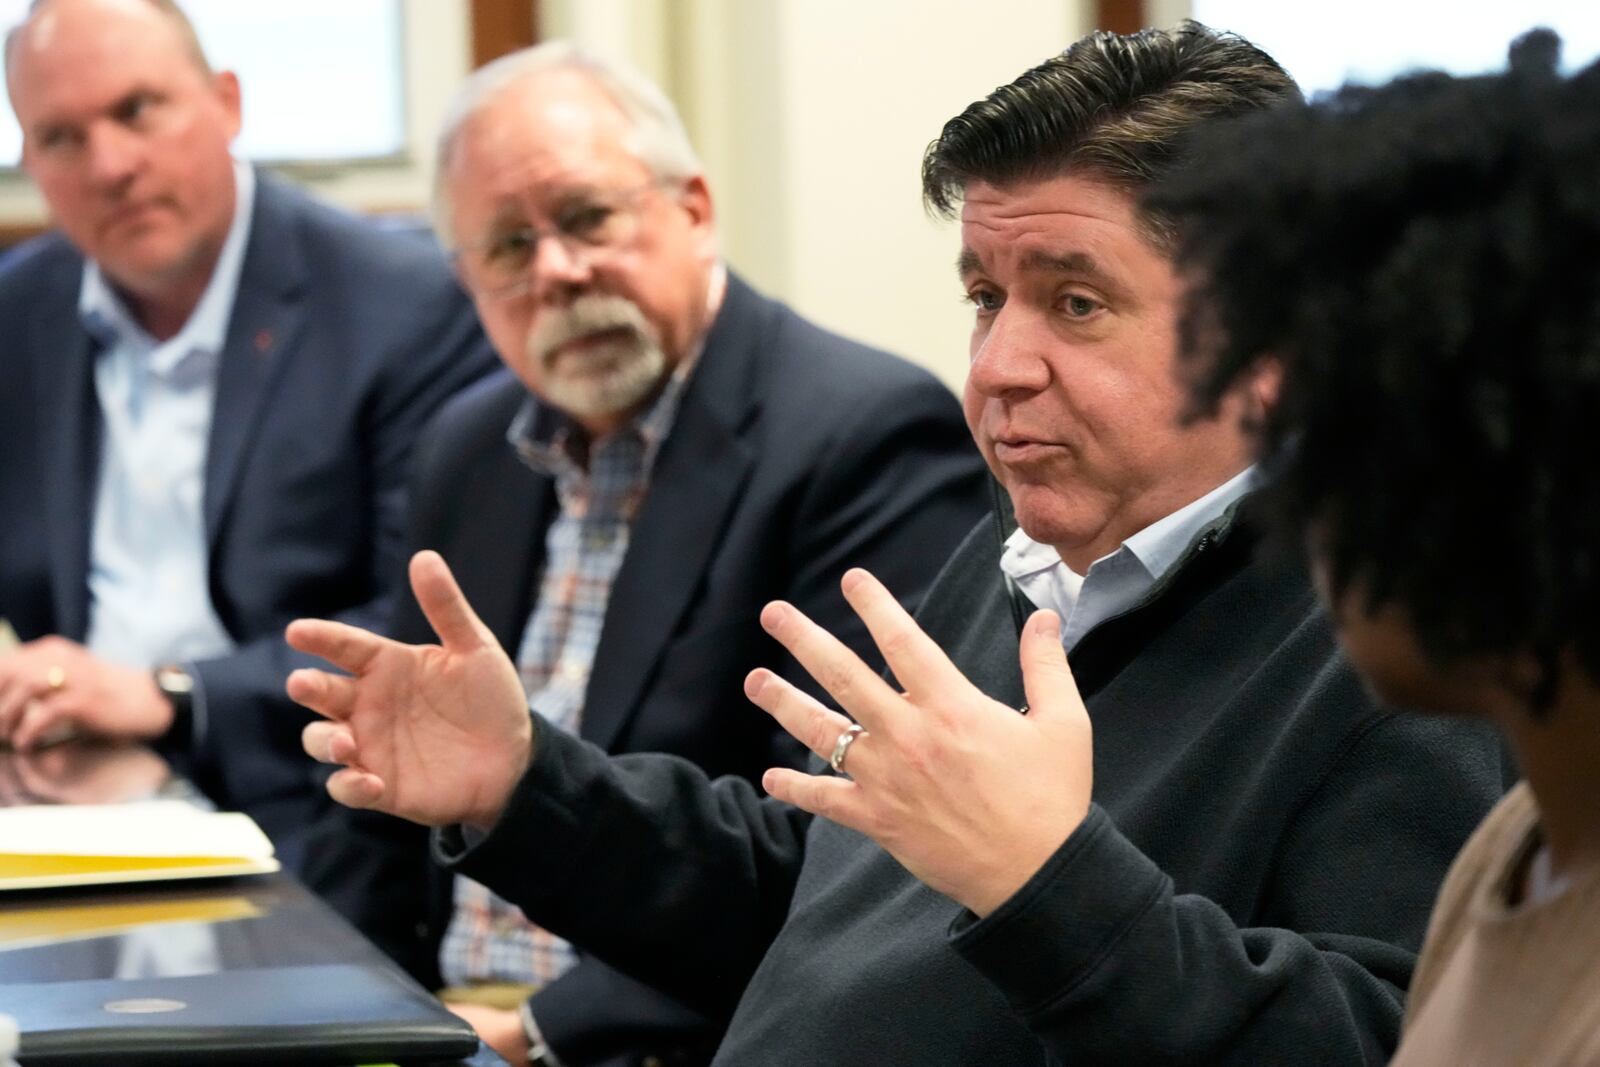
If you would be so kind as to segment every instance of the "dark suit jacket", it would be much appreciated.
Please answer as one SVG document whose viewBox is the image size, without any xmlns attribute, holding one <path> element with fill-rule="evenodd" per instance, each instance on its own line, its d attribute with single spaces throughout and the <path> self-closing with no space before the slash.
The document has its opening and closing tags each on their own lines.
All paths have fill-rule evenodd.
<svg viewBox="0 0 1600 1067">
<path fill-rule="evenodd" d="M 321 777 L 300 749 L 299 731 L 310 715 L 286 700 L 282 684 L 296 661 L 281 638 L 284 625 L 298 615 L 337 616 L 379 625 L 387 617 L 405 531 L 406 474 L 414 438 L 442 401 L 496 365 L 473 314 L 430 238 L 359 221 L 262 174 L 258 180 L 251 231 L 218 371 L 203 497 L 211 602 L 238 648 L 228 656 L 195 664 L 208 712 L 202 745 L 179 745 L 178 762 L 215 800 L 251 812 L 276 841 L 287 864 L 298 866 L 298 832 L 322 805 Z M 62 237 L 51 234 L 14 253 L 0 271 L 0 610 L 25 640 L 53 633 L 82 641 L 90 612 L 87 572 L 104 428 L 94 385 L 95 343 L 80 325 L 77 304 L 84 260 Z"/>
<path fill-rule="evenodd" d="M 763 664 L 816 692 L 808 677 L 758 625 L 758 612 L 770 599 L 788 599 L 879 666 L 866 630 L 844 601 L 837 584 L 847 567 L 865 565 L 908 603 L 918 603 L 940 565 L 986 507 L 985 473 L 951 394 L 932 377 L 902 360 L 828 334 L 731 276 L 727 293 L 658 458 L 611 595 L 584 703 L 581 736 L 614 753 L 664 751 L 692 760 L 711 773 L 757 778 L 770 765 L 799 765 L 805 753 L 741 693 L 744 674 Z M 551 480 L 527 468 L 506 441 L 506 429 L 529 395 L 509 374 L 482 382 L 449 404 L 417 448 L 414 546 L 440 550 L 483 619 L 514 657 L 535 604 L 548 527 L 559 510 Z M 713 1047 L 722 1022 L 707 1021 L 590 958 L 533 997 L 533 1011 L 548 1041 L 568 1067 L 655 1054 L 667 1063 L 692 1062 L 695 1046 Z M 351 881 L 335 901 L 426 984 L 437 982 L 437 948 L 452 904 L 450 877 L 426 866 L 425 832 L 385 817 L 354 813 L 340 815 L 342 840 L 353 850 L 386 839 L 390 862 L 319 849 L 318 862 L 339 863 Z M 436 640 L 412 598 L 404 597 L 392 630 L 413 643 Z M 353 835 L 349 823 L 364 824 L 365 840 Z"/>
</svg>

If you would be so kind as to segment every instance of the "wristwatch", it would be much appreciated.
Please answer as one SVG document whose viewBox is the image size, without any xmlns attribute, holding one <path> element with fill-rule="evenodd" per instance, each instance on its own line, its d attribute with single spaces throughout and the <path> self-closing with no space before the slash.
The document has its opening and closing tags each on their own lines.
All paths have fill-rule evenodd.
<svg viewBox="0 0 1600 1067">
<path fill-rule="evenodd" d="M 192 732 L 195 679 L 183 666 L 176 664 L 166 664 L 154 668 L 153 675 L 156 686 L 172 707 L 173 720 L 164 737 L 187 740 Z"/>
</svg>

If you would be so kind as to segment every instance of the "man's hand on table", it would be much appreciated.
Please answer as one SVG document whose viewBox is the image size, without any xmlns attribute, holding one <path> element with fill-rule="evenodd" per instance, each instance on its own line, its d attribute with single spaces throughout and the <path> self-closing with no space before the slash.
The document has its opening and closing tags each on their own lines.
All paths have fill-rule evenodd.
<svg viewBox="0 0 1600 1067">
<path fill-rule="evenodd" d="M 163 736 L 173 725 L 175 711 L 147 670 L 114 664 L 96 656 L 80 644 L 52 634 L 24 644 L 0 658 L 0 738 L 22 751 L 69 736 L 81 734 L 106 738 L 150 740 Z"/>
</svg>

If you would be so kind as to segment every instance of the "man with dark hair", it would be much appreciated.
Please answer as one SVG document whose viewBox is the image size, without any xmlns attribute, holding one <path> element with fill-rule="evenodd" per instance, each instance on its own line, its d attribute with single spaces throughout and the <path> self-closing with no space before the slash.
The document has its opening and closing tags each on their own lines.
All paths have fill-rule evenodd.
<svg viewBox="0 0 1600 1067">
<path fill-rule="evenodd" d="M 282 680 L 298 659 L 280 639 L 284 621 L 309 610 L 380 622 L 398 577 L 409 448 L 425 420 L 456 390 L 491 370 L 493 357 L 442 257 L 426 235 L 385 229 L 317 203 L 233 157 L 230 146 L 241 125 L 240 85 L 233 74 L 209 69 L 187 18 L 168 0 L 46 0 L 6 37 L 6 81 L 23 135 L 22 167 L 37 184 L 60 231 L 16 249 L 0 272 L 0 326 L 6 337 L 0 419 L 0 614 L 26 643 L 0 655 L 0 739 L 26 749 L 70 733 L 155 742 L 218 802 L 248 810 L 276 840 L 284 863 L 299 868 L 300 832 L 326 801 L 296 746 L 304 715 L 281 695 Z"/>
<path fill-rule="evenodd" d="M 1495 809 L 1457 860 L 1437 905 L 1412 989 L 1398 1065 L 1600 1063 L 1600 639 L 1600 498 L 1585 441 L 1600 415 L 1600 89 L 1600 63 L 1567 80 L 1554 73 L 1558 40 L 1539 32 L 1514 45 L 1507 74 L 1467 79 L 1417 74 L 1377 89 L 1347 88 L 1325 102 L 1215 132 L 1193 171 L 1158 191 L 1160 208 L 1182 222 L 1181 260 L 1197 277 L 1187 349 L 1201 404 L 1211 405 L 1268 358 L 1282 368 L 1281 398 L 1260 426 L 1260 446 L 1277 475 L 1266 497 L 1279 534 L 1310 547 L 1349 657 L 1383 698 L 1422 711 L 1475 713 L 1504 732 L 1528 778 Z"/>
<path fill-rule="evenodd" d="M 307 727 L 307 751 L 346 766 L 329 780 L 335 798 L 440 826 L 437 855 L 506 890 L 532 916 L 623 968 L 731 1021 L 717 1064 L 785 1064 L 807 1056 L 833 1064 L 1120 1063 L 1377 1063 L 1389 1055 L 1428 903 L 1449 856 L 1500 791 L 1499 750 L 1484 730 L 1394 716 L 1374 707 L 1341 659 L 1304 574 L 1261 561 L 1245 501 L 1253 478 L 1242 420 L 1270 399 L 1268 378 L 1242 383 L 1206 419 L 1181 420 L 1185 397 L 1173 374 L 1179 292 L 1159 217 L 1141 213 L 1133 193 L 1178 164 L 1177 138 L 1200 123 L 1294 98 L 1293 84 L 1267 56 L 1239 39 L 1190 24 L 1175 31 L 1093 35 L 952 119 L 925 162 L 929 202 L 962 210 L 961 278 L 976 312 L 965 404 L 970 429 L 1009 498 L 1008 513 L 982 523 L 954 554 L 913 624 L 880 583 L 856 569 L 841 584 L 905 692 L 884 682 L 791 604 L 770 604 L 761 622 L 856 720 L 845 719 L 766 670 L 749 675 L 745 691 L 841 775 L 769 771 L 766 802 L 743 784 L 661 759 L 610 760 L 521 713 L 513 673 L 436 556 L 414 558 L 412 584 L 444 647 L 408 648 L 332 622 L 296 622 L 289 639 L 354 673 L 296 672 L 289 691 L 334 721 Z M 395 754 L 421 744 L 436 758 L 427 768 Z"/>
</svg>

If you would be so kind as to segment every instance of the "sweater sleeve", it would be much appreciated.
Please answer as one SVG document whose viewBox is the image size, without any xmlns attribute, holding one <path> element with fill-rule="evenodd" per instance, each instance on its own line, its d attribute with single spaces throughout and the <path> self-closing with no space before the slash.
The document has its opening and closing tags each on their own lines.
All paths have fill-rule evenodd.
<svg viewBox="0 0 1600 1067">
<path fill-rule="evenodd" d="M 528 917 L 622 971 L 714 1017 L 727 1017 L 785 919 L 803 858 L 809 815 L 761 797 L 747 781 L 732 775 L 712 781 L 694 764 L 678 757 L 652 753 L 608 757 L 600 748 L 552 727 L 535 714 L 535 757 L 492 832 L 480 838 L 450 827 L 435 834 L 434 858 L 485 884 L 524 910 Z"/>
<path fill-rule="evenodd" d="M 1434 894 L 1454 851 L 1500 790 L 1498 747 L 1478 723 L 1384 715 L 1367 720 L 1295 818 L 1292 831 L 1275 848 L 1274 874 L 1251 915 L 1236 918 L 1205 897 L 1185 893 L 1097 807 L 1027 886 L 982 921 L 966 912 L 952 925 L 952 946 L 1002 991 L 1055 1057 L 1075 1064 L 1145 1062 L 1180 1063 L 1383 1064 L 1396 1044 L 1406 988 Z"/>
</svg>

